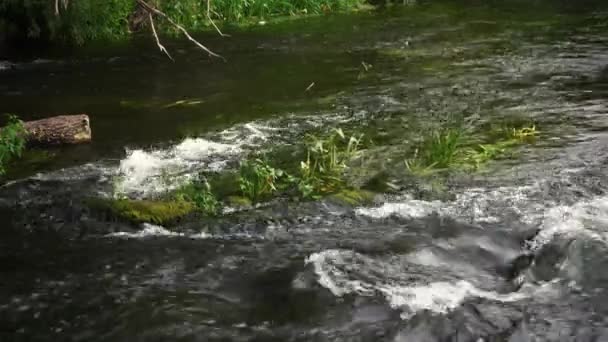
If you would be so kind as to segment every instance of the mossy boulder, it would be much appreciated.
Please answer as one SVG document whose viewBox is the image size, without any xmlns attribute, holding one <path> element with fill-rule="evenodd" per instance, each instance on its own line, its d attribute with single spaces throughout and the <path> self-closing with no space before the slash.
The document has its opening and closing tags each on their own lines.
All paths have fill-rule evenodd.
<svg viewBox="0 0 608 342">
<path fill-rule="evenodd" d="M 229 206 L 239 208 L 247 207 L 251 207 L 253 205 L 252 204 L 251 200 L 245 197 L 239 196 L 230 196 L 226 198 L 226 202 Z"/>
<path fill-rule="evenodd" d="M 123 199 L 119 200 L 96 200 L 89 202 L 94 208 L 104 210 L 113 216 L 135 223 L 151 223 L 161 225 L 170 225 L 180 220 L 180 219 L 196 210 L 195 206 L 190 202 L 178 200 L 171 201 L 138 200 Z"/>
<path fill-rule="evenodd" d="M 356 206 L 369 205 L 373 203 L 376 195 L 375 193 L 370 191 L 358 189 L 346 189 L 328 196 L 328 200 L 332 202 L 344 205 L 352 206 Z"/>
</svg>

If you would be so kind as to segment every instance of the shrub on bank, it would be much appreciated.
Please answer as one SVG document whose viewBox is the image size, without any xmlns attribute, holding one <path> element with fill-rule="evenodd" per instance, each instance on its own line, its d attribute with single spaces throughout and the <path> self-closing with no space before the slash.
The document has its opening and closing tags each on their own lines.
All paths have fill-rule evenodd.
<svg viewBox="0 0 608 342">
<path fill-rule="evenodd" d="M 145 26 L 148 18 L 146 13 L 138 9 L 136 0 L 87 0 L 69 1 L 67 7 L 59 6 L 59 15 L 56 15 L 55 2 L 47 0 L 1 0 L 0 5 L 0 44 L 3 40 L 15 43 L 26 41 L 74 43 L 79 44 L 96 40 L 116 39 L 126 35 L 132 30 L 137 30 Z M 274 16 L 283 16 L 309 14 L 315 14 L 352 9 L 362 3 L 362 0 L 300 0 L 296 1 L 274 0 L 211 0 L 211 6 L 208 11 L 206 0 L 149 0 L 149 4 L 154 4 L 176 22 L 193 31 L 204 29 L 210 25 L 207 15 L 217 22 L 238 22 L 249 19 L 264 19 Z M 165 25 L 159 20 L 159 29 L 172 33 L 176 29 Z"/>
<path fill-rule="evenodd" d="M 0 130 L 0 175 L 5 174 L 7 164 L 13 159 L 21 156 L 26 144 L 25 137 L 25 129 L 22 122 L 16 116 L 9 116 L 7 125 Z"/>
</svg>

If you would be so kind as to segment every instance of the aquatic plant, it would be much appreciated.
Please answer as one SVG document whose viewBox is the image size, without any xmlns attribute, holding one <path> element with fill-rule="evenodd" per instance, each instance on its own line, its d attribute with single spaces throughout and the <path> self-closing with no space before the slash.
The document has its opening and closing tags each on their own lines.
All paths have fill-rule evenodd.
<svg viewBox="0 0 608 342">
<path fill-rule="evenodd" d="M 536 125 L 532 124 L 532 125 L 519 128 L 512 128 L 509 130 L 510 136 L 514 139 L 521 141 L 532 141 L 541 133 L 537 130 Z"/>
<path fill-rule="evenodd" d="M 352 136 L 347 139 L 344 133 L 341 129 L 333 129 L 330 135 L 326 137 L 319 137 L 312 135 L 308 135 L 305 145 L 307 154 L 306 160 L 300 163 L 300 176 L 298 184 L 298 190 L 304 198 L 317 196 L 321 194 L 334 192 L 344 187 L 343 174 L 349 163 L 357 154 L 360 149 L 362 136 Z"/>
<path fill-rule="evenodd" d="M 500 158 L 519 144 L 531 142 L 540 134 L 535 125 L 516 127 L 502 125 L 495 129 L 482 132 L 487 138 L 474 137 L 471 129 L 456 127 L 434 130 L 422 139 L 415 149 L 413 157 L 405 160 L 405 167 L 413 174 L 423 176 L 451 169 L 476 170 L 489 161 Z M 479 144 L 480 139 L 485 142 Z"/>
<path fill-rule="evenodd" d="M 515 117 L 506 118 L 498 122 L 489 123 L 481 127 L 482 133 L 491 141 L 498 141 L 515 140 L 519 142 L 530 142 L 536 139 L 540 133 L 536 125 L 525 118 Z"/>
<path fill-rule="evenodd" d="M 465 151 L 464 163 L 470 169 L 476 170 L 489 161 L 497 159 L 506 153 L 508 149 L 514 146 L 514 141 L 509 140 L 507 141 L 500 141 L 495 143 L 489 144 L 480 144 L 472 148 L 470 148 Z"/>
<path fill-rule="evenodd" d="M 25 129 L 22 122 L 14 115 L 9 115 L 7 125 L 0 130 L 0 175 L 5 174 L 7 164 L 13 159 L 21 156 L 26 144 L 25 137 Z"/>
<path fill-rule="evenodd" d="M 241 191 L 244 196 L 253 202 L 257 202 L 268 197 L 277 191 L 277 183 L 279 178 L 283 177 L 284 172 L 269 165 L 267 162 L 260 159 L 255 159 L 251 160 L 247 160 L 241 163 L 239 175 L 239 186 Z"/>
<path fill-rule="evenodd" d="M 413 159 L 406 160 L 406 166 L 411 170 L 416 172 L 429 171 L 432 169 L 445 169 L 451 167 L 459 161 L 459 155 L 463 144 L 464 134 L 464 130 L 459 128 L 440 128 L 442 129 L 433 130 L 428 135 L 424 137 L 419 145 L 415 150 Z"/>
<path fill-rule="evenodd" d="M 217 215 L 220 211 L 221 207 L 220 203 L 212 191 L 211 187 L 207 181 L 205 179 L 199 180 L 187 184 L 176 190 L 173 194 L 173 196 L 177 201 L 190 203 L 201 213 L 206 215 L 213 216 Z"/>
</svg>

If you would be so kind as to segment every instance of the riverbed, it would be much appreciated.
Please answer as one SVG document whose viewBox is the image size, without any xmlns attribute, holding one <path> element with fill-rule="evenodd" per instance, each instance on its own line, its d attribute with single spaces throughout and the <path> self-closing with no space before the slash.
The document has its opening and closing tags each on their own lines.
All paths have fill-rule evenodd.
<svg viewBox="0 0 608 342">
<path fill-rule="evenodd" d="M 29 152 L 9 170 L 9 181 L 0 190 L 0 341 L 409 341 L 608 341 L 608 94 L 608 7 L 600 1 L 475 2 L 434 1 L 410 7 L 300 19 L 230 32 L 231 38 L 222 38 L 210 33 L 198 36 L 227 61 L 211 58 L 183 40 L 168 39 L 165 45 L 174 53 L 175 63 L 159 53 L 150 37 L 137 37 L 128 42 L 0 62 L 0 112 L 17 113 L 24 120 L 65 113 L 89 113 L 94 141 L 87 145 Z M 480 126 L 507 117 L 525 118 L 536 125 L 541 133 L 535 144 L 519 146 L 516 157 L 494 161 L 478 172 L 458 173 L 443 179 L 440 196 L 391 172 L 393 190 L 378 194 L 372 205 L 348 206 L 325 200 L 294 202 L 277 201 L 253 209 L 167 227 L 150 224 L 135 225 L 95 214 L 86 204 L 87 197 L 111 197 L 118 191 L 129 198 L 151 198 L 202 170 L 228 170 L 250 153 L 297 144 L 306 132 L 344 126 L 375 137 L 380 159 L 394 171 L 404 159 L 402 144 L 454 114 Z"/>
</svg>

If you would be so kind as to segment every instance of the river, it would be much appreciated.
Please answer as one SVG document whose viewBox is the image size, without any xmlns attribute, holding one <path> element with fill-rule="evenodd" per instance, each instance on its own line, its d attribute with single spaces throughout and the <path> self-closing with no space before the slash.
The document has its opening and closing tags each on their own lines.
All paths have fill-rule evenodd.
<svg viewBox="0 0 608 342">
<path fill-rule="evenodd" d="M 0 61 L 0 112 L 18 113 L 24 120 L 64 113 L 89 113 L 92 122 L 93 144 L 30 152 L 9 170 L 10 181 L 0 188 L 0 341 L 464 341 L 608 341 L 608 26 L 608 6 L 602 1 L 426 1 L 411 7 L 285 21 L 247 29 L 233 29 L 228 39 L 206 34 L 199 37 L 227 60 L 211 59 L 183 40 L 168 39 L 165 46 L 174 52 L 175 63 L 157 51 L 150 37 L 136 37 L 130 42 L 87 47 L 41 57 Z M 256 209 L 166 228 L 148 224 L 137 226 L 94 214 L 86 205 L 85 198 L 110 196 L 118 185 L 122 194 L 135 198 L 149 198 L 171 186 L 167 179 L 180 180 L 201 170 L 230 168 L 248 153 L 297 143 L 306 131 L 327 127 L 354 127 L 387 142 L 381 160 L 402 159 L 400 140 L 409 140 L 434 122 L 451 115 L 463 115 L 481 125 L 509 115 L 521 115 L 537 124 L 542 134 L 537 143 L 520 147 L 517 158 L 495 161 L 482 172 L 450 175 L 441 196 L 429 195 L 426 190 L 394 175 L 398 190 L 378 196 L 374 205 L 350 207 L 323 200 L 295 203 L 276 202 Z"/>
</svg>

